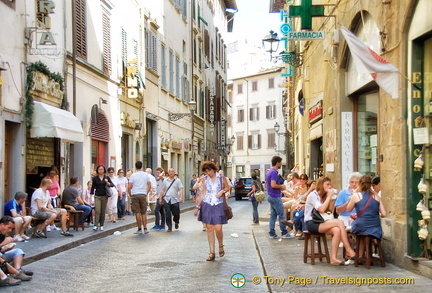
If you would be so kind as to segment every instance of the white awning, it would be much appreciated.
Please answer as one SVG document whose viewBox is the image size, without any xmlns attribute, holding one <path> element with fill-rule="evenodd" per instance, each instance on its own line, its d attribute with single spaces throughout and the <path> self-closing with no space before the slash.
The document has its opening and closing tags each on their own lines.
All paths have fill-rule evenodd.
<svg viewBox="0 0 432 293">
<path fill-rule="evenodd" d="M 53 137 L 61 139 L 68 142 L 83 142 L 84 135 L 80 120 L 75 117 L 72 113 L 41 102 L 34 101 L 34 112 L 32 116 L 32 127 L 30 133 L 31 137 Z"/>
</svg>

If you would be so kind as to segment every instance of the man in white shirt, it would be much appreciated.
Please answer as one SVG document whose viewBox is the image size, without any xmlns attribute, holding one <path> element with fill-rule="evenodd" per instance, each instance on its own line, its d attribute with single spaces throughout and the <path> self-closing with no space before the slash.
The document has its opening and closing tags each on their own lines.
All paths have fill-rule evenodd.
<svg viewBox="0 0 432 293">
<path fill-rule="evenodd" d="M 144 234 L 149 233 L 147 229 L 147 218 L 146 214 L 147 210 L 147 195 L 150 191 L 152 187 L 149 175 L 142 170 L 144 164 L 140 161 L 135 162 L 136 172 L 132 174 L 129 180 L 128 187 L 128 191 L 131 196 L 131 207 L 132 211 L 136 216 L 136 220 L 138 229 L 134 234 L 142 234 L 142 226 L 144 226 Z"/>
<path fill-rule="evenodd" d="M 48 238 L 42 231 L 47 227 L 45 226 L 53 224 L 56 218 L 60 217 L 61 225 L 62 227 L 60 235 L 70 237 L 74 234 L 69 233 L 66 226 L 67 216 L 67 212 L 65 209 L 57 208 L 53 208 L 51 203 L 49 191 L 48 191 L 51 187 L 52 182 L 51 179 L 43 179 L 41 183 L 41 187 L 34 191 L 31 198 L 31 212 L 34 217 L 44 221 L 36 226 L 36 230 L 35 235 L 39 238 Z"/>
<path fill-rule="evenodd" d="M 167 232 L 172 232 L 172 220 L 175 224 L 175 229 L 179 229 L 180 209 L 180 203 L 183 203 L 184 198 L 183 195 L 183 185 L 180 179 L 175 178 L 175 170 L 169 167 L 168 172 L 169 177 L 164 180 L 160 194 L 159 201 L 161 205 L 163 204 L 165 210 L 166 222 L 168 228 Z"/>
</svg>

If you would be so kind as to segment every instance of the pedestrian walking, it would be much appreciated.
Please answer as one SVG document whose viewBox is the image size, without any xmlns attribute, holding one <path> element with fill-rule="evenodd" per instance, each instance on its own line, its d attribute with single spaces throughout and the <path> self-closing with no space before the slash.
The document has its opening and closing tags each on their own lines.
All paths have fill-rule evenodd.
<svg viewBox="0 0 432 293">
<path fill-rule="evenodd" d="M 204 182 L 202 192 L 202 196 L 197 200 L 196 209 L 194 213 L 196 217 L 199 213 L 198 220 L 206 224 L 209 247 L 210 251 L 209 255 L 206 259 L 207 261 L 211 261 L 215 260 L 215 238 L 217 238 L 219 249 L 219 257 L 223 257 L 225 254 L 223 240 L 223 232 L 222 225 L 227 223 L 227 220 L 223 206 L 223 198 L 229 189 L 229 185 L 223 174 L 218 173 L 216 164 L 210 161 L 206 161 L 201 164 L 202 172 L 207 173 L 204 177 Z"/>
<path fill-rule="evenodd" d="M 161 191 L 161 195 L 159 199 L 160 204 L 164 205 L 166 221 L 166 224 L 168 228 L 167 232 L 172 232 L 172 220 L 175 224 L 175 229 L 179 229 L 180 209 L 180 203 L 183 203 L 184 198 L 183 195 L 183 185 L 180 179 L 175 177 L 176 174 L 174 168 L 168 168 L 168 177 L 164 180 Z"/>
<path fill-rule="evenodd" d="M 107 213 L 109 217 L 108 222 L 116 223 L 117 213 L 118 212 L 117 208 L 117 204 L 119 196 L 119 190 L 115 187 L 118 183 L 118 179 L 115 175 L 115 170 L 113 167 L 109 167 L 107 171 L 108 171 L 108 175 L 111 181 L 113 182 L 113 186 L 110 187 L 111 189 L 112 196 L 108 198 L 107 205 L 106 213 Z"/>
<path fill-rule="evenodd" d="M 197 177 L 194 173 L 192 176 L 192 179 L 190 183 L 190 187 L 189 188 L 192 200 L 195 201 L 196 199 L 196 190 L 193 189 L 194 186 L 197 180 Z"/>
<path fill-rule="evenodd" d="M 269 223 L 270 229 L 269 234 L 270 238 L 279 238 L 275 231 L 275 226 L 276 218 L 279 217 L 279 224 L 282 235 L 282 238 L 292 238 L 287 230 L 286 225 L 293 226 L 292 224 L 287 221 L 285 217 L 283 204 L 281 198 L 281 191 L 286 190 L 286 186 L 282 183 L 279 182 L 279 176 L 278 171 L 282 165 L 282 158 L 278 156 L 274 156 L 271 161 L 272 167 L 268 172 L 266 176 L 266 186 L 268 194 L 268 199 L 267 199 L 270 204 L 270 218 Z"/>
<path fill-rule="evenodd" d="M 160 203 L 159 199 L 161 195 L 160 193 L 162 189 L 163 182 L 165 178 L 165 173 L 163 168 L 159 167 L 157 168 L 156 169 L 156 182 L 157 186 L 156 193 L 156 206 L 154 211 L 155 217 L 155 223 L 151 230 L 165 230 L 165 213 L 163 205 L 163 201 L 161 202 Z"/>
<path fill-rule="evenodd" d="M 111 187 L 115 185 L 107 175 L 106 177 L 106 169 L 104 165 L 99 165 L 96 169 L 96 175 L 92 179 L 92 189 L 91 194 L 94 194 L 95 208 L 95 220 L 93 230 L 96 231 L 99 229 L 102 231 L 104 230 L 105 212 L 108 200 L 106 186 Z"/>
<path fill-rule="evenodd" d="M 253 210 L 253 221 L 252 225 L 259 225 L 259 221 L 258 206 L 259 203 L 255 197 L 255 193 L 261 191 L 263 191 L 263 188 L 261 182 L 259 182 L 257 175 L 253 172 L 251 176 L 252 180 L 252 183 L 251 190 L 247 195 L 249 198 L 252 204 Z"/>
<path fill-rule="evenodd" d="M 157 188 L 157 183 L 156 179 L 152 174 L 152 169 L 150 168 L 146 168 L 145 172 L 149 175 L 149 179 L 151 183 L 151 189 L 148 194 L 148 205 L 149 203 L 151 213 L 154 214 L 155 208 L 156 208 L 156 204 L 157 198 L 156 200 Z"/>
<path fill-rule="evenodd" d="M 131 195 L 131 208 L 133 213 L 135 213 L 136 217 L 137 230 L 134 234 L 142 234 L 142 225 L 144 228 L 144 234 L 149 233 L 147 227 L 147 195 L 151 189 L 151 184 L 150 179 L 148 174 L 143 171 L 143 164 L 140 160 L 135 163 L 136 172 L 131 175 L 128 186 L 128 190 Z"/>
<path fill-rule="evenodd" d="M 119 169 L 117 173 L 118 177 L 117 178 L 117 188 L 119 196 L 117 203 L 118 219 L 119 220 L 125 220 L 125 205 L 127 196 L 128 180 L 124 175 L 125 175 L 124 171 L 123 169 Z"/>
</svg>

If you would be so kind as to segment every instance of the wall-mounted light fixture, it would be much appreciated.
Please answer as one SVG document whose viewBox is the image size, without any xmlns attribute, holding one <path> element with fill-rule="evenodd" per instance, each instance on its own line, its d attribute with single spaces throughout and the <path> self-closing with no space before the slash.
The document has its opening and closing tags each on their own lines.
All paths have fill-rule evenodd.
<svg viewBox="0 0 432 293">
<path fill-rule="evenodd" d="M 270 62 L 273 58 L 273 57 L 272 53 L 277 51 L 277 50 L 279 46 L 280 39 L 278 37 L 277 33 L 275 33 L 272 29 L 269 34 L 270 35 L 266 35 L 262 40 L 262 43 L 265 50 L 270 53 Z"/>
</svg>

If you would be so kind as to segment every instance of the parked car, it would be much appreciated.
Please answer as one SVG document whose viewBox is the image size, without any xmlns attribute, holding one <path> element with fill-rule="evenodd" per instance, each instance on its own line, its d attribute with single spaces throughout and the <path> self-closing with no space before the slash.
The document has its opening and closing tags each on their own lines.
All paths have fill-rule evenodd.
<svg viewBox="0 0 432 293">
<path fill-rule="evenodd" d="M 250 177 L 242 177 L 238 179 L 235 185 L 235 198 L 236 200 L 240 200 L 244 197 L 247 197 L 247 194 L 251 191 L 252 187 L 252 178 Z"/>
</svg>

